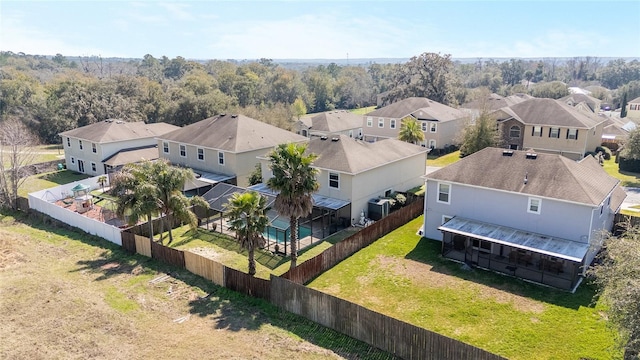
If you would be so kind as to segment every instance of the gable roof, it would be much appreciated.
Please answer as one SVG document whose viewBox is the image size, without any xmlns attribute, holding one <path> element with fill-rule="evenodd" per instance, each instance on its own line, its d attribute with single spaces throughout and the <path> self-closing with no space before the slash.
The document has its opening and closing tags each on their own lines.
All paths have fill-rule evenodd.
<svg viewBox="0 0 640 360">
<path fill-rule="evenodd" d="M 135 148 L 121 150 L 114 154 L 104 159 L 103 163 L 114 167 L 131 163 L 139 162 L 145 160 L 155 160 L 159 158 L 159 153 L 156 144 L 151 146 Z"/>
<path fill-rule="evenodd" d="M 411 97 L 394 103 L 366 114 L 366 116 L 375 116 L 400 119 L 410 115 L 419 120 L 428 120 L 444 122 L 463 118 L 467 116 L 465 112 L 434 101 L 426 98 L 416 97 Z"/>
<path fill-rule="evenodd" d="M 363 126 L 363 116 L 344 110 L 338 110 L 336 111 L 332 111 L 324 112 L 314 116 L 311 118 L 312 124 L 312 130 L 327 132 L 338 132 L 361 127 Z"/>
<path fill-rule="evenodd" d="M 559 100 L 565 103 L 570 106 L 576 106 L 582 103 L 586 104 L 589 108 L 591 112 L 595 112 L 599 110 L 599 106 L 602 101 L 594 97 L 581 93 L 574 93 L 576 94 L 571 94 L 561 98 Z"/>
<path fill-rule="evenodd" d="M 143 138 L 152 138 L 172 131 L 180 127 L 166 123 L 153 123 L 147 124 L 143 122 L 127 122 L 120 120 L 110 119 L 107 120 L 66 131 L 59 134 L 61 136 L 72 137 L 97 143 L 105 143 L 129 140 Z"/>
<path fill-rule="evenodd" d="M 159 139 L 237 153 L 274 147 L 281 143 L 307 141 L 306 137 L 294 133 L 248 117 L 243 115 L 229 115 L 223 114 L 214 117 L 208 118 L 163 135 Z"/>
<path fill-rule="evenodd" d="M 476 109 L 481 110 L 482 106 L 486 106 L 488 110 L 497 110 L 504 107 L 508 107 L 532 98 L 532 96 L 525 94 L 517 94 L 506 97 L 493 93 L 485 99 L 471 101 L 461 106 L 462 108 L 471 109 Z"/>
<path fill-rule="evenodd" d="M 628 103 L 640 103 L 640 97 L 638 97 L 632 100 L 628 101 Z"/>
<path fill-rule="evenodd" d="M 533 125 L 556 126 L 591 129 L 605 120 L 595 115 L 591 115 L 577 110 L 561 101 L 544 98 L 533 98 L 523 102 L 498 110 L 492 114 L 500 120 L 505 120 L 513 118 L 525 124 Z"/>
<path fill-rule="evenodd" d="M 351 174 L 356 174 L 406 158 L 420 154 L 424 154 L 429 151 L 427 148 L 394 139 L 386 139 L 371 143 L 354 139 L 344 135 L 340 135 L 333 137 L 324 139 L 320 138 L 315 138 L 310 141 L 307 149 L 307 153 L 315 153 L 319 157 L 314 161 L 313 166 L 316 167 Z"/>
<path fill-rule="evenodd" d="M 426 179 L 451 182 L 516 193 L 568 201 L 597 206 L 619 185 L 619 180 L 609 176 L 592 156 L 588 156 L 579 162 L 574 161 L 558 154 L 536 154 L 536 159 L 527 159 L 527 151 L 514 151 L 495 148 L 486 148 L 478 152 L 468 156 L 455 163 L 427 175 Z"/>
</svg>

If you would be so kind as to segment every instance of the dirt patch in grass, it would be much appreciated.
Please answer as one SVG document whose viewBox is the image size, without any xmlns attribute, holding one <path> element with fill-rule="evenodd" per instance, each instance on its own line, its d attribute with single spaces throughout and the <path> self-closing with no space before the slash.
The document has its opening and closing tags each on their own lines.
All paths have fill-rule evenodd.
<svg viewBox="0 0 640 360">
<path fill-rule="evenodd" d="M 222 255 L 214 249 L 205 247 L 196 247 L 198 248 L 194 248 L 187 250 L 189 251 L 202 256 L 210 259 L 215 260 L 219 259 Z"/>
<path fill-rule="evenodd" d="M 4 238 L 0 239 L 0 270 L 13 266 L 26 261 L 25 255 L 23 254 L 15 248 L 15 242 L 20 241 L 15 236 L 10 238 Z"/>
<path fill-rule="evenodd" d="M 540 302 L 513 293 L 502 289 L 468 281 L 451 275 L 433 271 L 431 265 L 409 260 L 396 258 L 382 255 L 378 255 L 375 260 L 381 268 L 391 272 L 395 275 L 408 279 L 418 286 L 422 287 L 443 288 L 458 288 L 463 287 L 468 288 L 479 297 L 486 299 L 490 299 L 502 304 L 512 304 L 516 310 L 524 312 L 542 313 L 545 305 Z"/>
</svg>

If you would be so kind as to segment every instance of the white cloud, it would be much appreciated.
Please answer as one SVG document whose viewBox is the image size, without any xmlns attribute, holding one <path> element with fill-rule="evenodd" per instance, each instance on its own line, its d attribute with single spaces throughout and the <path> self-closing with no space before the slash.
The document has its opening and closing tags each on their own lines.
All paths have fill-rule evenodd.
<svg viewBox="0 0 640 360">
<path fill-rule="evenodd" d="M 166 10 L 174 19 L 181 20 L 193 20 L 194 16 L 187 10 L 191 7 L 187 4 L 183 3 L 167 3 L 163 2 L 158 4 L 158 5 Z"/>
</svg>

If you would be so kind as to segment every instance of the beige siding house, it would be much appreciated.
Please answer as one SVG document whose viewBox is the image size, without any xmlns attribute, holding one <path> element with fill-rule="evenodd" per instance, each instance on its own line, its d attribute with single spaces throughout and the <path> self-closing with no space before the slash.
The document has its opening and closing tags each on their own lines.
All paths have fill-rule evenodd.
<svg viewBox="0 0 640 360">
<path fill-rule="evenodd" d="M 640 97 L 638 97 L 628 102 L 627 107 L 627 118 L 632 119 L 638 121 L 640 121 Z"/>
<path fill-rule="evenodd" d="M 422 176 L 424 177 L 427 152 L 426 148 L 393 139 L 385 139 L 374 143 L 370 143 L 354 139 L 344 135 L 332 137 L 311 139 L 306 152 L 318 154 L 318 158 L 313 162 L 313 167 L 319 170 L 317 178 L 320 186 L 317 194 L 324 197 L 346 201 L 351 204 L 350 213 L 339 213 L 339 217 L 350 218 L 351 224 L 359 221 L 361 212 L 368 216 L 368 204 L 370 200 L 387 196 L 396 191 L 405 191 L 423 183 Z M 262 165 L 263 179 L 265 183 L 272 175 L 267 159 L 262 158 Z"/>
<path fill-rule="evenodd" d="M 362 115 L 358 115 L 345 110 L 335 110 L 322 113 L 302 119 L 297 124 L 297 133 L 304 136 L 311 137 L 316 136 L 345 135 L 354 138 L 362 138 L 363 134 L 362 124 Z"/>
<path fill-rule="evenodd" d="M 248 177 L 259 161 L 256 157 L 265 155 L 279 144 L 290 142 L 306 142 L 307 138 L 242 115 L 218 115 L 184 127 L 158 137 L 157 141 L 160 157 L 168 160 L 173 164 L 192 168 L 199 175 L 205 173 L 213 180 L 230 180 L 235 178 L 234 184 L 243 187 L 248 186 Z"/>
<path fill-rule="evenodd" d="M 144 159 L 149 160 L 158 158 L 157 144 L 155 137 L 179 128 L 170 124 L 162 123 L 126 122 L 121 120 L 111 119 L 60 133 L 65 154 L 66 167 L 71 170 L 95 176 L 108 173 L 113 169 L 123 165 L 127 162 L 136 162 Z M 126 152 L 127 156 L 116 156 Z"/>
<path fill-rule="evenodd" d="M 424 135 L 424 140 L 420 145 L 433 149 L 446 147 L 457 143 L 456 139 L 465 122 L 469 115 L 462 111 L 426 98 L 410 97 L 366 114 L 365 113 L 363 127 L 365 141 L 375 141 L 388 138 L 398 139 L 402 119 L 406 117 L 414 118 L 421 124 Z"/>
<path fill-rule="evenodd" d="M 604 125 L 606 119 L 576 109 L 559 100 L 535 98 L 496 111 L 490 114 L 498 121 L 501 131 L 503 146 L 514 150 L 533 149 L 538 152 L 560 154 L 574 160 L 582 159 L 585 153 L 593 151 L 601 144 Z"/>
</svg>

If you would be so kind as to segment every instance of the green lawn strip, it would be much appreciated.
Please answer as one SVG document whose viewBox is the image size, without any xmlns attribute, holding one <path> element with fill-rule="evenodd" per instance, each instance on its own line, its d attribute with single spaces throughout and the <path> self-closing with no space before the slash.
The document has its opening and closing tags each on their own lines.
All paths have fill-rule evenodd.
<svg viewBox="0 0 640 360">
<path fill-rule="evenodd" d="M 50 188 L 80 180 L 86 179 L 90 177 L 89 175 L 77 173 L 69 170 L 63 170 L 38 174 L 31 176 L 25 180 L 22 187 L 18 191 L 20 196 L 27 196 L 28 193 Z"/>
<path fill-rule="evenodd" d="M 445 155 L 439 156 L 428 155 L 427 166 L 443 167 L 451 164 L 457 162 L 460 158 L 460 151 L 456 151 Z"/>
<path fill-rule="evenodd" d="M 462 270 L 460 265 L 440 258 L 440 242 L 419 238 L 414 234 L 424 220 L 420 217 L 360 251 L 312 281 L 308 286 L 363 305 L 374 310 L 513 359 L 576 359 L 580 358 L 607 359 L 612 357 L 613 335 L 607 327 L 602 313 L 604 305 L 591 303 L 595 293 L 594 288 L 584 283 L 575 294 L 554 290 L 483 270 Z"/>
<path fill-rule="evenodd" d="M 640 174 L 636 173 L 628 172 L 619 170 L 619 164 L 615 163 L 615 158 L 613 157 L 609 160 L 605 160 L 603 166 L 604 170 L 610 175 L 620 180 L 622 186 L 635 187 L 640 187 Z"/>
<path fill-rule="evenodd" d="M 195 299 L 176 296 L 173 301 L 183 301 L 185 310 L 194 316 L 226 319 L 230 326 L 236 324 L 249 331 L 266 331 L 297 339 L 305 340 L 348 358 L 367 359 L 394 359 L 392 356 L 299 316 L 283 311 L 261 299 L 252 298 L 216 285 L 183 269 L 179 269 L 140 255 L 130 255 L 120 247 L 100 238 L 41 221 L 39 217 L 30 217 L 17 213 L 2 213 L 0 217 L 0 228 L 21 235 L 38 245 L 42 243 L 48 251 L 59 254 L 60 260 L 50 269 L 50 273 L 64 290 L 73 284 L 72 288 L 77 289 L 67 301 L 76 302 L 82 305 L 83 299 L 75 296 L 88 291 L 100 291 L 106 304 L 119 313 L 128 317 L 139 326 L 151 323 L 159 317 L 175 316 L 160 305 L 169 298 L 172 290 L 178 291 L 186 288 L 188 292 L 197 295 Z M 149 282 L 165 274 L 171 275 L 170 280 L 153 284 Z M 139 329 L 143 331 L 162 331 L 162 329 Z"/>
<path fill-rule="evenodd" d="M 376 106 L 371 106 L 367 107 L 349 110 L 351 112 L 355 114 L 363 115 L 370 112 L 374 111 L 376 108 Z"/>
</svg>

